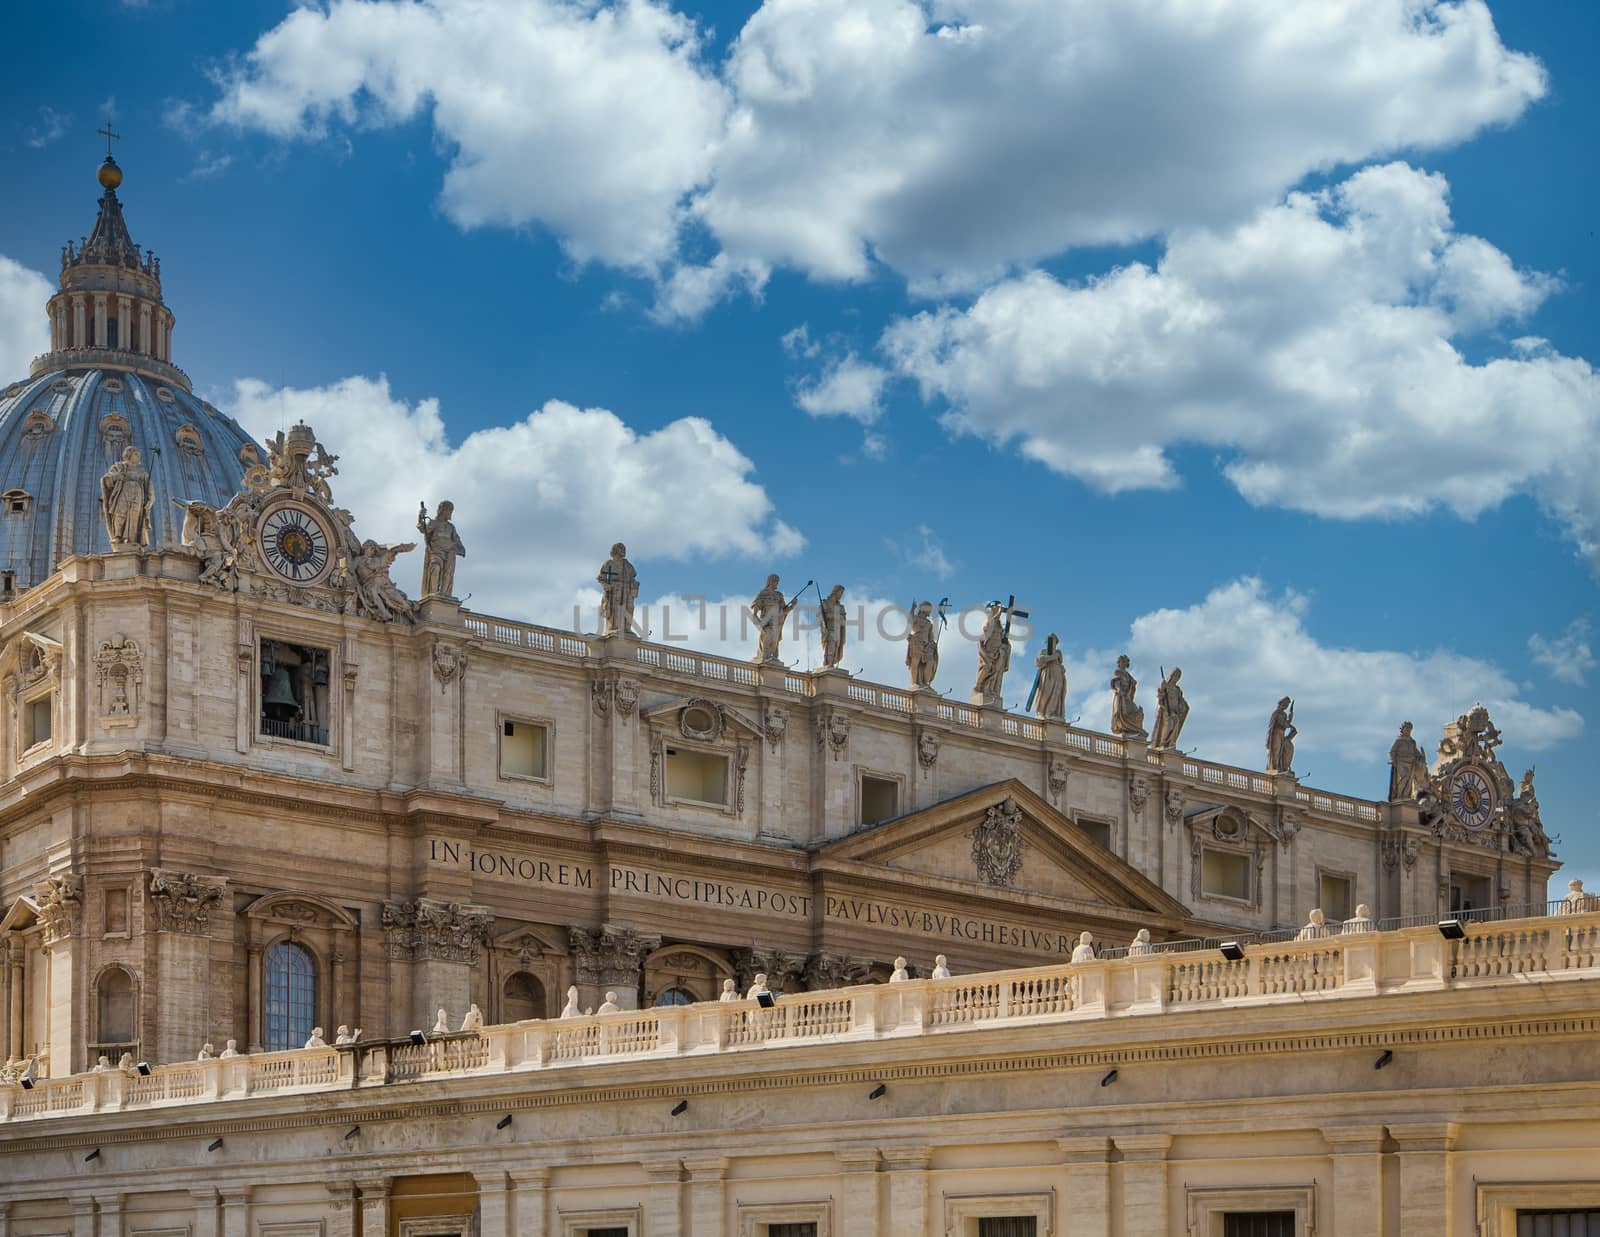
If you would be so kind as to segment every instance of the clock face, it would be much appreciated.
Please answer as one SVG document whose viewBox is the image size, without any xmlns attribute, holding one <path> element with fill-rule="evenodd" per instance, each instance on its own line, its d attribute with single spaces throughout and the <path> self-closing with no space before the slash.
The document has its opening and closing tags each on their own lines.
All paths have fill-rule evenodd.
<svg viewBox="0 0 1600 1237">
<path fill-rule="evenodd" d="M 1488 823 L 1493 809 L 1493 792 L 1490 782 L 1479 770 L 1470 768 L 1459 771 L 1452 780 L 1450 790 L 1450 809 L 1460 824 L 1469 829 L 1481 828 Z"/>
<path fill-rule="evenodd" d="M 308 584 L 320 579 L 331 565 L 330 539 L 322 523 L 304 509 L 293 505 L 283 505 L 270 510 L 261 521 L 260 542 L 263 557 L 270 568 L 285 578 L 297 584 Z"/>
</svg>

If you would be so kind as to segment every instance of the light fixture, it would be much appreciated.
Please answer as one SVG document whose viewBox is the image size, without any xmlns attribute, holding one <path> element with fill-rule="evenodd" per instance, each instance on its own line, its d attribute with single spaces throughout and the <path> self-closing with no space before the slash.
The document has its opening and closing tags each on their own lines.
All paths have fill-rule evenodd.
<svg viewBox="0 0 1600 1237">
<path fill-rule="evenodd" d="M 1394 1058 L 1393 1050 L 1385 1049 L 1376 1060 L 1374 1064 L 1374 1070 L 1381 1070 L 1392 1062 Z"/>
<path fill-rule="evenodd" d="M 513 1119 L 512 1115 L 508 1113 L 497 1122 L 495 1129 L 500 1130 L 505 1129 L 512 1125 Z"/>
<path fill-rule="evenodd" d="M 19 1082 L 24 1091 L 33 1089 L 35 1084 L 34 1069 L 33 1063 L 31 1061 L 20 1077 Z"/>
<path fill-rule="evenodd" d="M 141 1061 L 136 1064 L 135 1069 L 140 1076 L 149 1076 L 152 1072 L 151 1067 L 146 1061 Z"/>
<path fill-rule="evenodd" d="M 209 1144 L 207 1148 L 207 1152 L 214 1152 L 218 1150 L 223 1146 L 224 1140 L 222 1137 L 218 1137 Z"/>
<path fill-rule="evenodd" d="M 423 1031 L 419 1029 L 410 1032 L 409 1037 L 410 1041 L 413 1045 L 422 1046 L 426 1044 L 427 1038 Z"/>
<path fill-rule="evenodd" d="M 1466 935 L 1462 922 L 1456 918 L 1448 918 L 1438 922 L 1438 928 L 1442 936 L 1448 940 L 1462 940 Z"/>
<path fill-rule="evenodd" d="M 1117 1081 L 1119 1074 L 1119 1069 L 1113 1068 L 1104 1075 L 1100 1081 L 1101 1087 L 1106 1087 Z"/>
<path fill-rule="evenodd" d="M 887 1090 L 886 1084 L 880 1083 L 868 1094 L 868 1100 L 876 1100 L 886 1094 Z"/>
<path fill-rule="evenodd" d="M 343 1137 L 343 1141 L 348 1141 L 358 1136 L 360 1132 L 360 1125 L 356 1124 Z"/>
<path fill-rule="evenodd" d="M 671 1115 L 675 1117 L 683 1114 L 688 1109 L 689 1105 L 687 1100 L 681 1100 L 671 1109 Z"/>
<path fill-rule="evenodd" d="M 769 1009 L 775 1007 L 775 996 L 769 991 L 764 990 L 756 994 L 756 999 L 760 1007 L 764 1009 Z"/>
<path fill-rule="evenodd" d="M 1219 946 L 1219 951 L 1226 960 L 1237 961 L 1244 958 L 1244 950 L 1242 945 L 1236 940 L 1223 941 Z"/>
<path fill-rule="evenodd" d="M 85 1155 L 84 1160 L 85 1164 L 99 1159 L 101 1153 L 99 1148 L 95 1148 Z"/>
</svg>

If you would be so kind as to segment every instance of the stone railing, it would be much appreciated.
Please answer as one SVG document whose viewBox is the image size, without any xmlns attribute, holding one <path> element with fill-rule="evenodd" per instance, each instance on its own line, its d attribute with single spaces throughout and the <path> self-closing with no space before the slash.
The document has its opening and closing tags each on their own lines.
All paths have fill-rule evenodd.
<svg viewBox="0 0 1600 1237">
<path fill-rule="evenodd" d="M 1216 951 L 1154 952 L 1117 959 L 780 996 L 770 1009 L 748 1000 L 659 1008 L 561 1020 L 533 1020 L 412 1041 L 386 1041 L 157 1066 L 145 1077 L 115 1069 L 0 1088 L 0 1122 L 236 1099 L 253 1095 L 350 1089 L 621 1061 L 971 1032 L 1005 1025 L 1073 1024 L 1201 1009 L 1325 1001 L 1421 991 L 1577 980 L 1600 981 L 1600 908 L 1533 918 L 1465 924 L 1463 939 L 1447 940 L 1435 925 L 1244 946 L 1244 957 L 1229 959 Z"/>
<path fill-rule="evenodd" d="M 1184 776 L 1200 783 L 1220 786 L 1232 790 L 1272 796 L 1275 786 L 1273 778 L 1265 774 L 1194 759 L 1185 759 L 1183 765 Z"/>
<path fill-rule="evenodd" d="M 464 624 L 470 634 L 495 644 L 513 648 L 521 648 L 578 659 L 589 656 L 588 642 L 581 636 L 562 630 L 524 623 L 513 620 L 464 612 L 462 616 Z"/>
<path fill-rule="evenodd" d="M 36 357 L 30 363 L 30 379 L 46 373 L 71 368 L 102 367 L 118 368 L 142 372 L 166 381 L 187 393 L 191 391 L 191 382 L 187 374 L 177 367 L 147 354 L 117 349 L 92 347 L 51 351 Z"/>
</svg>

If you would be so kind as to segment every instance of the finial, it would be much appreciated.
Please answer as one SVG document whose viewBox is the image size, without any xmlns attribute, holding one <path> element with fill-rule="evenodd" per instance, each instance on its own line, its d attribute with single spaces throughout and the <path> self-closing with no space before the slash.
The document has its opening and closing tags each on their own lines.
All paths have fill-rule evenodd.
<svg viewBox="0 0 1600 1237">
<path fill-rule="evenodd" d="M 114 132 L 108 121 L 106 125 L 95 132 L 107 138 L 107 152 L 106 157 L 98 172 L 97 180 L 105 189 L 114 191 L 122 183 L 123 175 L 112 154 L 112 140 L 121 140 L 123 135 Z"/>
</svg>

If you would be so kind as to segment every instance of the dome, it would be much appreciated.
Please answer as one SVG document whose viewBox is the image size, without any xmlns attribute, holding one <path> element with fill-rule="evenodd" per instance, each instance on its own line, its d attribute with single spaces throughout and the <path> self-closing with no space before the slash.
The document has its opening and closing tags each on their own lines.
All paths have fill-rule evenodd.
<svg viewBox="0 0 1600 1237">
<path fill-rule="evenodd" d="M 178 547 L 183 513 L 172 500 L 197 500 L 222 507 L 238 492 L 247 461 L 257 463 L 258 447 L 237 423 L 183 388 L 135 371 L 107 368 L 73 368 L 45 372 L 0 390 L 0 571 L 12 572 L 12 587 L 18 591 L 48 578 L 62 559 L 75 554 L 110 552 L 110 544 L 100 509 L 100 479 L 128 445 L 138 447 L 153 481 L 150 550 Z"/>
</svg>

